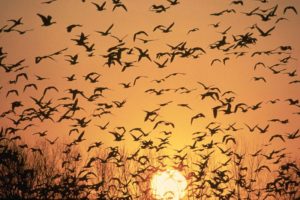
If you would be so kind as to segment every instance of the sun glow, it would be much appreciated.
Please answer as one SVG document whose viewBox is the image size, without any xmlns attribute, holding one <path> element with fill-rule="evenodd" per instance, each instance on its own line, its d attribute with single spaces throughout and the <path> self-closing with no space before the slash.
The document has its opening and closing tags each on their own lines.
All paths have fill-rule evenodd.
<svg viewBox="0 0 300 200">
<path fill-rule="evenodd" d="M 171 169 L 169 169 L 169 170 L 157 172 L 152 178 L 151 183 L 151 188 L 153 196 L 156 200 L 179 200 L 183 198 L 185 194 L 185 190 L 187 186 L 187 183 L 185 178 L 179 171 Z"/>
</svg>

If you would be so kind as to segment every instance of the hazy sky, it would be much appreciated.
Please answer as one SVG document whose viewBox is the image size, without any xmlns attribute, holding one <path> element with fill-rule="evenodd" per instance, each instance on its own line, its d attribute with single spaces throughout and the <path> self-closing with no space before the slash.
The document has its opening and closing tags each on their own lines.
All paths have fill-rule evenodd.
<svg viewBox="0 0 300 200">
<path fill-rule="evenodd" d="M 84 3 L 80 0 L 68 1 L 57 0 L 49 4 L 44 4 L 39 1 L 22 1 L 12 0 L 0 2 L 0 28 L 4 27 L 0 35 L 0 46 L 7 55 L 0 63 L 7 65 L 26 59 L 21 65 L 26 67 L 19 71 L 5 72 L 4 67 L 0 68 L 1 101 L 0 113 L 10 110 L 12 101 L 22 101 L 24 106 L 16 109 L 16 114 L 12 113 L 0 118 L 0 125 L 6 128 L 14 125 L 9 118 L 17 119 L 24 109 L 32 107 L 38 108 L 30 97 L 40 98 L 46 86 L 55 86 L 60 91 L 50 90 L 46 95 L 44 101 L 51 100 L 53 106 L 60 105 L 52 117 L 54 121 L 33 119 L 34 126 L 17 133 L 33 146 L 39 136 L 31 133 L 48 130 L 46 138 L 52 140 L 59 136 L 58 142 L 68 143 L 78 137 L 77 133 L 68 136 L 69 131 L 77 120 L 64 120 L 58 124 L 59 118 L 68 110 L 61 105 L 73 102 L 72 100 L 57 100 L 64 97 L 71 97 L 67 89 L 77 89 L 83 91 L 85 96 L 90 97 L 96 87 L 109 87 L 95 102 L 78 95 L 78 105 L 85 109 L 75 113 L 74 118 L 91 120 L 87 127 L 78 129 L 85 132 L 86 141 L 81 143 L 83 149 L 96 141 L 102 141 L 107 145 L 124 145 L 129 148 L 136 145 L 128 131 L 137 127 L 147 132 L 152 131 L 149 138 L 155 141 L 164 134 L 160 131 L 172 131 L 170 149 L 183 147 L 191 141 L 192 133 L 198 131 L 208 132 L 206 126 L 211 122 L 215 122 L 223 129 L 234 123 L 236 128 L 241 128 L 240 132 L 228 131 L 217 133 L 212 140 L 218 141 L 226 134 L 232 134 L 237 140 L 241 147 L 250 148 L 252 152 L 262 144 L 267 144 L 272 135 L 294 133 L 299 127 L 299 104 L 289 105 L 288 99 L 298 100 L 300 96 L 300 83 L 289 84 L 289 82 L 300 79 L 298 75 L 292 77 L 287 74 L 299 69 L 300 44 L 299 39 L 299 28 L 300 17 L 291 9 L 284 11 L 287 6 L 292 5 L 299 11 L 300 2 L 295 0 L 271 0 L 265 4 L 254 0 L 244 1 L 244 6 L 231 4 L 229 0 L 181 0 L 178 5 L 172 6 L 162 13 L 157 13 L 152 10 L 152 4 L 169 6 L 169 1 L 129 0 L 123 2 L 128 11 L 119 6 L 113 11 L 113 2 L 107 0 L 104 11 L 97 11 L 96 6 L 88 0 Z M 234 96 L 233 107 L 239 103 L 244 103 L 251 107 L 262 101 L 261 108 L 226 115 L 220 111 L 215 119 L 212 108 L 221 105 L 220 101 L 210 98 L 200 99 L 206 91 L 198 82 L 217 87 L 221 90 L 220 96 L 227 90 L 235 93 L 223 96 L 221 100 Z M 105 65 L 109 48 L 120 43 L 113 37 L 124 38 L 122 48 L 129 48 L 122 52 L 121 63 L 109 66 Z M 200 46 L 205 52 L 198 50 L 186 57 L 177 55 L 171 63 L 171 56 L 165 55 L 158 59 L 157 52 L 172 52 L 170 46 L 175 46 L 183 42 L 187 43 L 183 48 L 190 49 Z M 234 39 L 251 32 L 251 37 L 256 38 L 256 43 L 245 47 L 227 48 L 237 43 Z M 284 142 L 277 138 L 271 142 L 273 146 L 289 148 L 291 152 L 296 152 L 300 140 L 288 140 Z M 94 44 L 93 56 L 89 56 L 84 46 L 77 46 L 75 41 L 81 33 L 88 36 L 87 46 Z M 256 13 L 267 13 L 275 9 L 275 16 L 267 21 L 262 21 L 259 15 L 246 16 L 243 12 L 249 12 L 258 7 Z M 126 127 L 125 140 L 118 142 L 113 141 L 115 137 L 108 131 L 119 131 L 116 127 Z M 112 108 L 104 110 L 112 112 L 98 117 L 91 116 L 99 112 L 97 103 L 113 104 Z M 22 18 L 22 24 L 12 29 L 21 31 L 30 30 L 24 34 L 20 34 L 16 31 L 5 32 L 14 23 L 8 20 Z M 158 109 L 158 116 L 154 122 L 144 121 L 147 111 Z M 35 64 L 35 57 L 49 55 L 66 48 L 61 54 Z M 46 16 L 51 15 L 55 23 L 44 27 L 38 13 Z M 92 71 L 100 74 L 98 82 L 92 83 L 83 77 Z M 151 60 L 143 58 L 137 63 L 139 52 L 136 47 L 148 51 Z M 253 127 L 257 125 L 262 128 L 269 126 L 266 133 L 260 133 L 258 129 L 253 132 L 249 131 L 245 124 Z M 160 125 L 153 131 L 154 124 L 161 120 L 174 123 L 175 127 Z M 258 28 L 248 28 L 255 24 L 265 32 L 273 27 L 268 37 L 260 36 Z M 78 64 L 72 66 L 67 60 L 68 56 L 78 54 Z M 225 37 L 227 44 L 219 49 L 210 46 Z M 156 90 L 167 89 L 161 96 L 144 92 L 152 88 Z M 138 39 L 133 42 L 133 35 L 141 30 L 147 33 L 138 35 L 141 39 L 152 40 L 145 43 Z M 164 30 L 173 23 L 171 31 L 166 33 L 159 29 L 152 31 L 156 26 L 163 25 Z M 21 76 L 16 83 L 8 83 L 21 73 L 27 73 L 28 80 Z M 227 9 L 236 11 L 217 16 L 210 15 Z M 95 31 L 106 31 L 113 24 L 110 34 L 105 37 Z M 271 54 L 250 56 L 255 52 L 268 51 L 273 50 Z M 122 108 L 117 108 L 113 101 L 127 101 Z M 134 67 L 121 71 L 126 62 L 133 62 Z M 205 117 L 194 120 L 191 125 L 191 118 L 199 113 L 203 113 Z M 28 88 L 23 92 L 24 85 L 35 83 L 38 89 Z M 65 28 L 72 24 L 80 24 L 70 32 Z M 76 80 L 69 82 L 64 77 L 76 75 Z M 16 89 L 19 94 L 10 94 L 6 98 L 8 90 Z M 272 119 L 288 120 L 289 123 L 271 122 Z M 291 46 L 292 50 L 282 51 L 279 46 Z M 163 63 L 167 60 L 166 67 L 160 69 L 156 63 Z M 106 130 L 102 130 L 95 125 L 104 125 L 109 122 Z M 266 81 L 255 81 L 253 77 L 264 77 Z M 285 63 L 279 61 L 289 56 L 293 57 Z M 38 82 L 35 75 L 48 78 Z M 163 108 L 158 105 L 169 101 L 173 101 Z M 130 88 L 125 88 L 119 83 L 130 83 Z M 260 64 L 254 69 L 255 63 L 264 62 L 265 68 Z M 281 99 L 272 105 L 268 100 Z M 184 73 L 173 76 L 165 77 L 173 73 Z M 184 107 L 177 104 L 188 104 L 190 108 Z M 137 76 L 143 76 L 133 85 Z M 215 58 L 221 60 L 210 65 Z M 27 123 L 23 122 L 18 127 L 24 127 Z M 232 54 L 246 52 L 241 56 Z M 153 80 L 165 79 L 159 83 Z M 286 18 L 276 23 L 280 17 Z M 218 28 L 211 25 L 219 23 Z M 227 57 L 225 65 L 221 62 Z M 132 47 L 132 54 L 127 53 Z M 275 72 L 268 68 L 277 64 L 272 68 Z"/>
</svg>

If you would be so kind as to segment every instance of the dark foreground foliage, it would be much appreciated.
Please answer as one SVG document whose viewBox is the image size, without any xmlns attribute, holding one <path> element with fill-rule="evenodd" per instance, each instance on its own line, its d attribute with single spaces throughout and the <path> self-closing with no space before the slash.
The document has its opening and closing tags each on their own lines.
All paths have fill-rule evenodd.
<svg viewBox="0 0 300 200">
<path fill-rule="evenodd" d="M 116 147 L 111 147 L 106 151 L 99 151 L 94 157 L 89 156 L 85 163 L 78 149 L 66 151 L 59 153 L 62 148 L 57 145 L 54 149 L 45 143 L 40 144 L 41 148 L 35 152 L 19 144 L 2 138 L 0 152 L 0 199 L 121 199 L 151 199 L 151 193 L 149 187 L 149 183 L 152 174 L 167 167 L 163 165 L 166 155 L 156 155 L 145 151 L 130 155 Z M 183 172 L 188 181 L 186 199 L 299 199 L 300 170 L 298 164 L 293 161 L 281 160 L 268 166 L 268 159 L 263 153 L 261 156 L 240 154 L 230 150 L 227 161 L 212 166 L 215 161 L 212 152 L 207 151 L 187 156 L 188 154 L 174 156 L 172 160 L 172 166 Z M 274 151 L 271 156 L 279 158 L 285 154 Z"/>
</svg>

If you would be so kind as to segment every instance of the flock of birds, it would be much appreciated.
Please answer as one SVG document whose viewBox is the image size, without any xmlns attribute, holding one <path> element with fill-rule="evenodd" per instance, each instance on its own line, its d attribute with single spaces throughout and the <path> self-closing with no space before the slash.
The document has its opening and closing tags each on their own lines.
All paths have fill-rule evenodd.
<svg viewBox="0 0 300 200">
<path fill-rule="evenodd" d="M 295 118 L 300 115 L 300 102 L 297 98 L 271 99 L 254 103 L 240 102 L 237 92 L 214 85 L 210 85 L 200 80 L 196 81 L 197 88 L 190 88 L 184 85 L 173 88 L 160 86 L 172 80 L 183 79 L 189 76 L 188 72 L 172 72 L 160 77 L 152 77 L 148 75 L 137 75 L 129 82 L 117 82 L 115 87 L 106 86 L 101 80 L 105 76 L 101 68 L 97 67 L 87 73 L 72 73 L 67 76 L 59 77 L 67 84 L 73 84 L 68 90 L 52 81 L 52 77 L 36 73 L 28 64 L 30 58 L 23 58 L 11 63 L 8 58 L 14 52 L 6 52 L 5 47 L 0 47 L 0 69 L 1 77 L 10 77 L 1 79 L 0 93 L 2 101 L 7 103 L 8 107 L 1 106 L 0 115 L 1 124 L 0 139 L 1 165 L 5 166 L 4 160 L 11 159 L 8 153 L 13 145 L 38 157 L 46 156 L 45 149 L 29 142 L 27 138 L 37 138 L 47 142 L 48 148 L 53 148 L 68 137 L 61 153 L 66 157 L 58 167 L 68 172 L 69 176 L 66 181 L 66 173 L 62 172 L 53 175 L 48 183 L 42 182 L 34 186 L 33 194 L 37 198 L 87 198 L 110 199 L 149 199 L 151 195 L 149 182 L 153 173 L 171 167 L 184 172 L 189 183 L 187 190 L 187 199 L 274 199 L 282 195 L 287 199 L 299 199 L 300 170 L 297 161 L 293 161 L 284 145 L 300 139 L 299 129 L 284 133 L 273 133 L 269 130 L 275 124 L 288 127 L 291 119 L 272 118 L 265 124 L 252 124 L 236 122 L 228 124 L 221 123 L 223 117 L 251 113 L 262 110 L 267 106 L 281 103 L 295 111 L 291 113 Z M 288 78 L 287 86 L 300 84 L 297 69 L 287 67 L 298 59 L 292 56 L 293 47 L 285 44 L 279 45 L 270 50 L 257 50 L 255 45 L 272 36 L 283 23 L 289 23 L 290 18 L 298 14 L 297 8 L 291 5 L 282 6 L 270 0 L 254 0 L 259 6 L 249 9 L 245 6 L 249 1 L 233 0 L 228 2 L 229 8 L 209 14 L 215 21 L 208 25 L 208 29 L 214 29 L 218 34 L 219 39 L 209 44 L 208 48 L 201 46 L 192 46 L 188 41 L 181 41 L 174 44 L 167 44 L 168 51 L 154 52 L 147 47 L 159 42 L 150 35 L 156 33 L 167 35 L 176 32 L 176 22 L 155 26 L 152 31 L 140 30 L 120 38 L 115 33 L 115 22 L 103 30 L 97 30 L 93 33 L 99 37 L 111 39 L 111 46 L 100 57 L 104 69 L 120 68 L 120 77 L 127 73 L 139 72 L 139 64 L 148 63 L 162 72 L 181 59 L 198 60 L 212 52 L 216 52 L 222 56 L 210 60 L 207 67 L 223 66 L 244 56 L 255 60 L 259 57 L 278 57 L 278 62 L 270 65 L 260 60 L 252 66 L 253 70 L 264 69 L 275 75 L 280 74 Z M 64 59 L 64 64 L 74 67 L 80 65 L 80 59 L 99 59 L 99 52 L 103 52 L 103 48 L 91 39 L 91 35 L 84 32 L 84 24 L 66 24 L 66 31 L 73 45 L 33 57 L 34 64 L 39 66 L 48 62 L 54 65 L 57 59 Z M 202 103 L 209 102 L 213 105 L 210 113 L 194 112 L 195 108 L 188 103 L 179 102 L 172 98 L 161 102 L 153 109 L 143 109 L 141 123 L 134 127 L 128 127 L 125 120 L 122 125 L 113 126 L 115 113 L 126 109 L 128 102 L 127 91 L 144 85 L 143 95 L 159 99 L 174 95 L 188 96 L 196 93 Z M 173 148 L 171 140 L 178 125 L 174 122 L 163 117 L 173 106 L 193 112 L 194 114 L 184 117 L 192 128 L 205 121 L 205 126 L 190 134 L 192 144 L 183 144 L 183 148 Z M 52 29 L 59 21 L 53 12 L 51 15 L 36 13 L 41 22 L 40 27 L 25 29 L 23 17 L 8 20 L 0 29 L 0 38 L 8 34 L 16 37 L 38 31 L 43 28 Z M 235 134 L 242 131 L 248 133 L 269 135 L 269 139 L 260 149 L 250 153 L 240 153 L 234 148 L 239 145 Z M 130 7 L 120 0 L 98 2 L 82 0 L 82 6 L 93 6 L 96 12 L 130 13 Z M 257 23 L 250 25 L 243 34 L 232 33 L 233 26 L 229 26 L 220 31 L 223 26 L 222 17 L 231 14 L 244 16 L 255 19 Z M 185 3 L 178 0 L 166 0 L 159 4 L 150 5 L 149 12 L 159 15 Z M 57 136 L 53 137 L 48 129 L 62 124 L 66 131 Z M 276 174 L 276 178 L 266 180 L 263 186 L 257 182 L 261 174 Z M 128 141 L 127 145 L 136 147 L 134 151 L 128 154 L 123 154 L 120 147 Z M 89 141 L 84 153 L 75 154 L 72 150 Z M 115 91 L 124 94 L 125 98 L 110 100 L 109 94 Z M 115 171 L 126 169 L 126 175 L 104 171 L 105 166 L 109 166 Z M 98 133 L 90 131 L 91 127 L 101 133 L 102 140 L 86 139 Z M 60 3 L 60 0 L 51 0 L 41 2 L 45 7 Z M 268 83 L 267 77 L 253 75 L 252 80 Z M 200 31 L 198 27 L 193 27 L 186 31 L 187 37 Z M 257 160 L 257 165 L 253 167 L 246 165 L 249 159 Z M 271 148 L 274 141 L 281 142 L 283 148 Z M 82 50 L 85 55 L 69 53 L 71 49 Z M 85 90 L 78 87 L 81 83 L 89 85 Z M 80 170 L 74 163 L 82 163 Z M 134 163 L 134 167 L 128 168 L 129 163 Z M 43 126 L 48 128 L 34 131 Z M 261 28 L 269 24 L 270 28 Z M 106 152 L 98 156 L 99 151 Z M 281 166 L 275 170 L 273 166 Z M 78 191 L 74 193 L 73 186 Z M 194 159 L 191 163 L 191 155 Z M 2 189 L 0 196 L 4 194 Z"/>
</svg>

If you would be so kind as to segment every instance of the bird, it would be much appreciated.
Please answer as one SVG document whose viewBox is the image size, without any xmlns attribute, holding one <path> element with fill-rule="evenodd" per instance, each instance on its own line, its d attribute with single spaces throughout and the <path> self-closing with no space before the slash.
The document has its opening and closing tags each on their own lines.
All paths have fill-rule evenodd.
<svg viewBox="0 0 300 200">
<path fill-rule="evenodd" d="M 52 60 L 56 60 L 52 57 L 54 56 L 62 54 L 62 52 L 67 50 L 69 48 L 65 48 L 63 49 L 58 51 L 50 54 L 49 55 L 41 56 L 36 56 L 35 59 L 35 63 L 37 64 L 41 62 L 42 60 L 47 58 Z"/>
<path fill-rule="evenodd" d="M 101 34 L 102 36 L 106 36 L 112 33 L 110 32 L 114 25 L 115 24 L 111 24 L 106 30 L 107 31 L 96 31 L 96 32 Z"/>
<path fill-rule="evenodd" d="M 276 138 L 278 138 L 282 140 L 284 143 L 285 141 L 285 140 L 281 134 L 274 134 L 276 135 L 272 135 L 269 140 L 269 142 L 270 142 Z"/>
<path fill-rule="evenodd" d="M 289 84 L 295 84 L 300 83 L 300 80 L 293 80 L 295 81 L 290 81 Z"/>
<path fill-rule="evenodd" d="M 42 81 L 47 79 L 49 79 L 38 75 L 35 75 L 37 81 Z"/>
<path fill-rule="evenodd" d="M 85 133 L 85 131 L 82 131 L 78 137 L 76 138 L 78 139 L 76 139 L 72 142 L 76 144 L 77 143 L 83 142 L 81 141 L 87 140 L 83 138 L 83 137 Z"/>
<path fill-rule="evenodd" d="M 212 67 L 214 63 L 218 61 L 219 62 L 221 63 L 221 60 L 216 58 L 217 59 L 213 59 L 210 64 Z"/>
<path fill-rule="evenodd" d="M 181 103 L 176 105 L 178 106 L 190 109 L 191 111 L 192 109 L 188 104 L 184 103 Z"/>
<path fill-rule="evenodd" d="M 166 78 L 163 79 L 167 79 L 174 76 L 181 75 L 186 75 L 186 73 L 173 72 L 175 73 L 171 73 L 164 77 Z"/>
<path fill-rule="evenodd" d="M 300 100 L 296 99 L 289 98 L 284 101 L 287 101 L 289 102 L 289 105 L 299 105 L 299 101 Z"/>
<path fill-rule="evenodd" d="M 46 138 L 46 140 L 50 143 L 48 144 L 54 145 L 55 143 L 59 138 L 60 137 L 57 137 L 53 140 L 52 141 Z"/>
<path fill-rule="evenodd" d="M 142 78 L 149 78 L 146 76 L 138 76 L 134 79 L 133 84 L 133 86 L 135 86 L 138 80 Z"/>
<path fill-rule="evenodd" d="M 274 26 L 268 30 L 266 31 L 264 31 L 261 29 L 256 25 L 255 28 L 259 31 L 260 35 L 260 36 L 264 37 L 272 35 L 270 33 L 274 30 L 276 26 Z"/>
<path fill-rule="evenodd" d="M 260 102 L 252 106 L 248 107 L 249 108 L 253 109 L 251 110 L 256 110 L 260 108 L 262 107 L 260 107 L 263 102 Z"/>
<path fill-rule="evenodd" d="M 167 0 L 170 4 L 170 5 L 174 6 L 179 4 L 181 3 L 177 0 Z"/>
<path fill-rule="evenodd" d="M 253 77 L 254 81 L 260 81 L 260 80 L 266 83 L 267 82 L 265 78 L 263 77 Z"/>
<path fill-rule="evenodd" d="M 42 4 L 50 4 L 58 0 L 50 0 L 42 2 Z"/>
<path fill-rule="evenodd" d="M 131 87 L 131 82 L 127 83 L 118 83 L 124 87 L 122 88 L 126 88 L 124 89 L 129 88 Z"/>
<path fill-rule="evenodd" d="M 279 99 L 272 99 L 274 100 L 269 100 L 267 103 L 275 104 L 276 103 L 281 100 Z"/>
<path fill-rule="evenodd" d="M 136 40 L 138 35 L 142 35 L 149 36 L 145 31 L 137 31 L 139 32 L 135 32 L 133 36 L 133 41 L 135 41 Z"/>
<path fill-rule="evenodd" d="M 115 39 L 120 43 L 123 43 L 125 38 L 129 35 L 126 35 L 121 38 L 118 37 L 114 35 L 110 34 L 111 37 Z"/>
<path fill-rule="evenodd" d="M 293 6 L 288 6 L 284 8 L 283 14 L 284 14 L 288 13 L 286 12 L 290 10 L 292 11 L 296 14 L 298 14 L 298 13 L 295 7 Z"/>
<path fill-rule="evenodd" d="M 119 108 L 123 107 L 126 102 L 126 100 L 122 100 L 124 101 L 113 101 L 114 104 Z"/>
<path fill-rule="evenodd" d="M 229 4 L 239 5 L 243 6 L 244 4 L 243 0 L 234 0 Z"/>
<path fill-rule="evenodd" d="M 207 90 L 212 90 L 212 87 L 214 87 L 214 85 L 207 86 L 203 83 L 199 81 L 197 83 L 201 85 L 201 87 L 202 85 L 204 89 Z M 220 91 L 217 87 L 216 89 L 219 91 Z"/>
<path fill-rule="evenodd" d="M 282 120 L 274 118 L 275 119 L 268 120 L 271 122 L 280 122 L 281 124 L 285 124 L 289 123 L 289 120 L 288 119 Z"/>
<path fill-rule="evenodd" d="M 49 16 L 45 16 L 43 15 L 38 13 L 37 15 L 40 17 L 43 23 L 42 26 L 49 26 L 56 23 L 57 22 L 53 22 L 52 20 L 52 16 L 48 15 Z"/>
<path fill-rule="evenodd" d="M 68 33 L 71 33 L 74 28 L 77 27 L 82 27 L 82 25 L 80 24 L 72 24 L 66 27 Z"/>
<path fill-rule="evenodd" d="M 213 26 L 214 28 L 218 28 L 220 24 L 220 22 L 216 22 L 218 23 L 210 24 L 209 25 L 209 26 Z"/>
<path fill-rule="evenodd" d="M 255 127 L 261 132 L 259 133 L 266 133 L 269 127 L 269 123 L 265 128 L 261 128 L 258 126 Z"/>
<path fill-rule="evenodd" d="M 249 130 L 250 132 L 254 132 L 254 131 L 257 127 L 257 125 L 255 125 L 252 129 L 249 125 L 245 124 L 244 124 Z"/>
<path fill-rule="evenodd" d="M 199 113 L 197 114 L 192 117 L 190 122 L 192 126 L 194 120 L 200 118 L 205 118 L 205 115 L 203 113 Z"/>
<path fill-rule="evenodd" d="M 157 30 L 158 29 L 162 31 L 163 33 L 167 33 L 172 32 L 171 28 L 175 25 L 175 22 L 171 23 L 168 27 L 166 27 L 163 25 L 156 25 L 158 26 L 154 27 L 153 32 Z"/>
<path fill-rule="evenodd" d="M 11 22 L 14 24 L 12 25 L 8 28 L 3 30 L 6 32 L 10 32 L 14 30 L 17 30 L 15 29 L 14 28 L 20 25 L 23 25 L 22 19 L 24 18 L 22 17 L 18 18 L 20 19 L 11 19 L 6 21 Z"/>
<path fill-rule="evenodd" d="M 127 12 L 128 11 L 126 6 L 122 3 L 119 3 L 115 4 L 112 10 L 113 11 L 117 8 L 122 8 Z"/>
<path fill-rule="evenodd" d="M 75 81 L 76 80 L 75 76 L 77 75 L 73 74 L 71 75 L 66 77 L 62 77 L 68 80 L 66 81 Z"/>
<path fill-rule="evenodd" d="M 138 47 L 135 47 L 135 50 L 136 48 L 139 52 L 138 62 L 139 60 L 140 62 L 142 58 L 146 58 L 150 61 L 152 61 L 149 54 L 148 53 L 149 50 L 148 49 L 144 50 Z"/>
<path fill-rule="evenodd" d="M 98 9 L 96 10 L 100 12 L 106 10 L 105 5 L 106 5 L 106 1 L 104 1 L 101 5 L 94 2 L 90 2 L 94 5 L 96 5 L 94 6 Z"/>
<path fill-rule="evenodd" d="M 209 15 L 216 16 L 220 16 L 224 14 L 225 13 L 236 13 L 235 9 L 227 9 L 219 12 L 213 13 L 212 13 Z"/>
<path fill-rule="evenodd" d="M 146 115 L 144 119 L 145 122 L 149 120 L 149 121 L 153 121 L 157 118 L 158 114 L 157 110 L 158 111 L 161 109 L 159 108 L 151 111 L 144 110 L 145 113 L 146 111 Z M 154 116 L 153 118 L 151 117 Z"/>
<path fill-rule="evenodd" d="M 267 165 L 263 165 L 259 167 L 254 171 L 258 173 L 264 169 L 266 169 L 270 172 L 272 171 L 270 169 Z"/>
<path fill-rule="evenodd" d="M 236 144 L 236 140 L 230 135 L 225 135 L 224 137 L 223 135 L 222 143 L 223 143 L 227 144 L 230 140 L 231 141 L 235 144 Z"/>
<path fill-rule="evenodd" d="M 75 56 L 70 55 L 66 55 L 64 56 L 71 58 L 68 60 L 67 58 L 66 61 L 67 61 L 72 65 L 78 64 L 78 54 L 73 55 Z"/>
<path fill-rule="evenodd" d="M 297 76 L 297 70 L 294 70 L 290 72 L 286 72 L 285 74 L 288 74 L 289 77 L 292 77 Z"/>
<path fill-rule="evenodd" d="M 138 136 L 133 135 L 135 134 L 130 133 L 130 134 L 132 137 L 134 141 L 140 141 L 141 137 L 142 139 L 143 134 L 142 134 Z"/>
<path fill-rule="evenodd" d="M 133 61 L 131 62 L 125 62 L 123 63 L 123 67 L 121 71 L 124 72 L 125 72 L 125 70 L 129 68 L 136 67 L 133 63 L 137 61 Z"/>
<path fill-rule="evenodd" d="M 168 11 L 167 10 L 168 8 L 169 10 L 170 6 L 165 7 L 164 5 L 158 5 L 154 4 L 152 5 L 150 10 L 156 13 L 160 13 Z"/>
<path fill-rule="evenodd" d="M 19 96 L 19 94 L 18 90 L 14 89 L 10 89 L 12 90 L 7 91 L 6 98 L 11 94 L 16 94 L 14 95 Z"/>
<path fill-rule="evenodd" d="M 154 62 L 158 67 L 159 68 L 163 68 L 167 67 L 166 64 L 168 61 L 168 59 L 167 59 L 161 64 L 155 61 Z"/>
<path fill-rule="evenodd" d="M 299 131 L 299 130 L 298 128 L 295 132 L 291 133 L 287 133 L 286 136 L 286 137 L 291 140 L 292 139 L 296 139 L 300 137 L 300 135 L 298 135 Z"/>
<path fill-rule="evenodd" d="M 257 62 L 254 66 L 254 70 L 256 70 L 258 66 L 262 66 L 262 67 L 266 68 L 265 64 L 262 62 Z"/>
<path fill-rule="evenodd" d="M 218 33 L 221 33 L 222 35 L 226 35 L 228 31 L 232 28 L 230 25 L 229 27 L 224 30 L 224 31 Z"/>
<path fill-rule="evenodd" d="M 253 154 L 250 155 L 253 157 L 258 157 L 256 156 L 260 155 L 260 153 L 261 153 L 263 149 L 260 149 Z"/>
<path fill-rule="evenodd" d="M 138 128 L 133 128 L 129 131 L 130 133 L 134 131 L 139 132 L 144 136 L 146 137 L 152 132 L 146 132 L 141 129 L 143 128 L 136 127 Z"/>
<path fill-rule="evenodd" d="M 20 73 L 18 74 L 17 74 L 14 80 L 10 80 L 9 83 L 12 84 L 16 84 L 21 77 L 24 77 L 27 81 L 28 79 L 28 77 L 27 73 Z"/>
<path fill-rule="evenodd" d="M 103 125 L 95 125 L 98 127 L 102 130 L 106 130 L 110 122 L 108 121 L 107 123 L 102 126 Z"/>
<path fill-rule="evenodd" d="M 44 88 L 43 94 L 43 98 L 47 93 L 47 92 L 51 90 L 56 90 L 54 91 L 58 92 L 60 91 L 56 88 L 58 87 L 52 86 L 46 86 L 48 87 Z"/>
<path fill-rule="evenodd" d="M 101 142 L 96 142 L 92 145 L 89 146 L 87 152 L 89 152 L 94 148 L 98 148 L 102 145 L 104 144 L 100 141 Z"/>
<path fill-rule="evenodd" d="M 278 22 L 285 20 L 289 20 L 287 18 L 281 17 L 276 20 L 275 24 L 280 23 Z"/>
<path fill-rule="evenodd" d="M 193 32 L 199 31 L 199 28 L 194 28 L 189 30 L 188 30 L 187 34 L 189 34 Z"/>
<path fill-rule="evenodd" d="M 153 130 L 157 128 L 160 124 L 164 124 L 166 126 L 172 126 L 170 127 L 175 128 L 175 124 L 171 122 L 161 120 L 157 122 L 156 123 L 153 128 Z"/>
<path fill-rule="evenodd" d="M 30 148 L 30 149 L 33 153 L 37 153 L 36 152 L 40 154 L 42 157 L 43 155 L 43 153 L 41 149 L 39 148 Z"/>
<path fill-rule="evenodd" d="M 115 137 L 114 140 L 117 141 L 121 141 L 125 139 L 123 137 L 125 133 L 123 133 L 121 134 L 115 131 L 109 131 L 109 133 L 110 133 Z"/>
<path fill-rule="evenodd" d="M 23 91 L 24 93 L 26 89 L 32 87 L 36 90 L 38 90 L 38 88 L 36 84 L 32 83 L 28 84 L 26 84 L 23 89 Z"/>
</svg>

